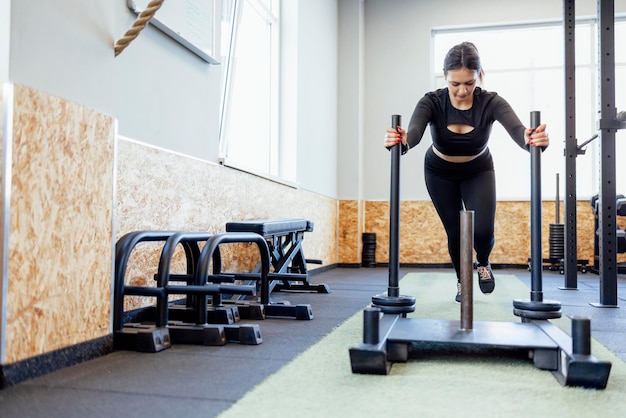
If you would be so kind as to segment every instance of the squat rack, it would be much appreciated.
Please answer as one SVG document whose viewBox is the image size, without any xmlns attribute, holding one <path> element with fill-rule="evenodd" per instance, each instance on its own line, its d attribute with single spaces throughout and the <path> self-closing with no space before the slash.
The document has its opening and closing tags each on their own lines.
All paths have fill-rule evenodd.
<svg viewBox="0 0 626 418">
<path fill-rule="evenodd" d="M 615 233 L 617 228 L 616 219 L 616 154 L 615 137 L 618 129 L 626 129 L 626 121 L 618 121 L 615 103 L 615 37 L 614 30 L 615 10 L 614 1 L 597 0 L 598 57 L 599 116 L 598 125 L 600 174 L 599 181 L 598 220 L 599 230 L 593 232 L 599 234 L 599 273 L 600 286 L 598 303 L 590 303 L 596 307 L 617 307 L 617 241 Z M 575 75 L 575 0 L 564 0 L 565 70 L 565 194 L 564 201 L 565 215 L 564 289 L 577 289 L 576 189 L 576 159 L 579 153 L 576 136 Z"/>
</svg>

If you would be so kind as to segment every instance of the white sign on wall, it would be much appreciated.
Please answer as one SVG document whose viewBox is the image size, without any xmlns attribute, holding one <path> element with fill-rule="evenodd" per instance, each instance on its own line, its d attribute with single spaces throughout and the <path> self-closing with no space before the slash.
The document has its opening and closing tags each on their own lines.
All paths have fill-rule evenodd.
<svg viewBox="0 0 626 418">
<path fill-rule="evenodd" d="M 171 0 L 164 2 L 150 21 L 153 25 L 171 37 L 207 62 L 213 64 L 220 64 L 215 58 L 214 26 L 215 0 Z M 128 7 L 134 12 L 139 14 L 147 8 L 150 0 L 127 0 Z"/>
</svg>

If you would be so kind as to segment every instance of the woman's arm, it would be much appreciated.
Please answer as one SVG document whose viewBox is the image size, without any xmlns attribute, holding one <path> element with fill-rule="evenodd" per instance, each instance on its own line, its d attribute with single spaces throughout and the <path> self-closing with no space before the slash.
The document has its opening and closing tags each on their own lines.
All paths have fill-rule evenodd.
<svg viewBox="0 0 626 418">
<path fill-rule="evenodd" d="M 406 130 L 400 127 L 394 129 L 395 127 L 388 128 L 386 134 L 384 142 L 386 148 L 390 148 L 401 141 L 402 145 L 402 154 L 405 154 L 411 148 L 417 145 L 421 140 L 428 124 L 432 117 L 433 111 L 432 101 L 426 96 L 420 99 L 415 108 L 411 117 L 408 128 Z"/>
<path fill-rule="evenodd" d="M 507 101 L 499 95 L 494 98 L 494 118 L 503 125 L 513 140 L 522 148 L 528 150 L 530 146 L 539 146 L 545 149 L 549 144 L 549 138 L 546 129 L 546 124 L 542 124 L 535 129 L 531 128 L 526 128 L 522 123 Z"/>
</svg>

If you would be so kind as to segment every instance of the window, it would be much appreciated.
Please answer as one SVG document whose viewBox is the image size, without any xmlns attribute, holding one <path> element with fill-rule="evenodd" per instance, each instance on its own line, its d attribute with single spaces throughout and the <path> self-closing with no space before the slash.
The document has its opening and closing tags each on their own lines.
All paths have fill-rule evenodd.
<svg viewBox="0 0 626 418">
<path fill-rule="evenodd" d="M 544 23 L 456 29 L 434 30 L 432 39 L 433 73 L 436 88 L 445 86 L 442 67 L 445 54 L 451 46 L 466 40 L 474 43 L 478 48 L 486 75 L 483 87 L 488 90 L 497 92 L 509 102 L 524 124 L 528 125 L 530 111 L 540 110 L 542 122 L 547 122 L 552 145 L 542 155 L 543 198 L 556 195 L 556 174 L 560 173 L 561 185 L 564 180 L 564 106 L 564 52 L 563 29 L 561 21 Z M 579 144 L 591 137 L 596 131 L 598 98 L 597 75 L 597 32 L 595 20 L 588 19 L 576 23 L 576 130 Z M 525 199 L 529 197 L 530 164 L 500 124 L 495 123 L 489 146 L 494 157 L 498 182 L 506 183 L 506 187 L 498 185 L 498 198 L 502 200 Z M 586 154 L 577 157 L 577 196 L 584 199 L 598 192 L 597 145 L 595 140 L 587 148 Z M 626 82 L 626 57 L 623 52 L 626 48 L 623 43 L 626 20 L 615 21 L 616 81 L 616 105 L 618 110 L 626 110 L 626 97 L 620 98 L 617 92 L 622 91 Z M 617 187 L 626 188 L 626 183 L 619 184 L 619 177 L 626 178 L 626 170 L 618 168 Z M 618 151 L 626 149 L 626 145 L 620 145 L 619 132 L 617 141 Z"/>
<path fill-rule="evenodd" d="M 272 177 L 280 177 L 279 166 L 278 104 L 279 22 L 279 0 L 222 0 L 222 51 L 226 52 L 223 84 L 223 94 L 220 127 L 220 161 L 224 164 L 257 174 Z"/>
</svg>

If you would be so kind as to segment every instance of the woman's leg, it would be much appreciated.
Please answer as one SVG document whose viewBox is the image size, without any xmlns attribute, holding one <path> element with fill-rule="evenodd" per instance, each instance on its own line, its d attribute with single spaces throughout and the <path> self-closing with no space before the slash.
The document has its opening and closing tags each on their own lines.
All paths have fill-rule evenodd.
<svg viewBox="0 0 626 418">
<path fill-rule="evenodd" d="M 461 191 L 466 210 L 470 210 L 474 211 L 474 246 L 476 253 L 476 259 L 478 264 L 486 266 L 489 262 L 489 257 L 494 245 L 494 230 L 496 205 L 495 182 L 495 176 L 493 171 L 484 171 L 462 182 L 461 187 Z"/>
<path fill-rule="evenodd" d="M 431 173 L 426 173 L 425 179 L 427 188 L 433 204 L 442 222 L 448 238 L 448 251 L 458 279 L 460 278 L 460 216 L 459 214 L 463 207 L 461 196 L 461 191 L 457 181 L 448 179 L 444 177 Z"/>
<path fill-rule="evenodd" d="M 494 231 L 496 200 L 495 195 L 495 178 L 493 170 L 488 170 L 480 172 L 462 183 L 461 188 L 466 209 L 474 211 L 474 248 L 476 252 L 476 260 L 479 286 L 482 292 L 486 294 L 492 293 L 495 287 L 495 280 L 489 262 L 489 257 L 493 248 L 494 242 Z"/>
<path fill-rule="evenodd" d="M 434 154 L 432 150 L 428 150 L 425 157 L 425 179 L 427 188 L 434 206 L 443 224 L 448 237 L 448 249 L 458 280 L 460 280 L 460 210 L 474 210 L 474 248 L 477 254 L 477 261 L 487 263 L 486 267 L 490 282 L 485 282 L 484 277 L 479 279 L 479 284 L 483 293 L 491 293 L 495 284 L 488 262 L 494 241 L 495 203 L 495 178 L 492 159 L 488 151 L 480 157 L 468 163 L 449 163 L 440 159 Z M 460 302 L 460 287 L 456 300 Z M 479 268 L 479 273 L 486 269 Z"/>
</svg>

